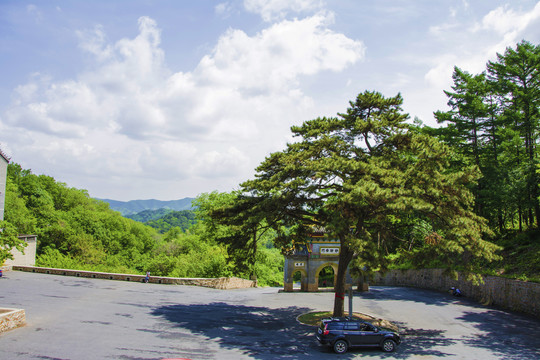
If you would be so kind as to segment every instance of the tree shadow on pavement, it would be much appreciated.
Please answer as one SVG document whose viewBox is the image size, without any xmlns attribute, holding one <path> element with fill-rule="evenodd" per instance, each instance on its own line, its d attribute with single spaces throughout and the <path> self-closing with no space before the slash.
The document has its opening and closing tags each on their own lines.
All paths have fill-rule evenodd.
<svg viewBox="0 0 540 360">
<path fill-rule="evenodd" d="M 187 329 L 192 333 L 203 335 L 210 338 L 212 342 L 218 342 L 222 348 L 237 349 L 243 353 L 259 359 L 273 359 L 280 358 L 303 359 L 312 358 L 314 352 L 318 347 L 314 335 L 314 328 L 300 324 L 296 321 L 296 317 L 309 310 L 308 308 L 292 307 L 281 309 L 272 309 L 261 307 L 234 305 L 218 302 L 218 303 L 187 305 L 169 305 L 156 308 L 152 311 L 152 315 L 159 317 L 166 321 L 170 327 Z"/>
<path fill-rule="evenodd" d="M 412 356 L 446 357 L 453 355 L 434 348 L 439 348 L 454 345 L 456 341 L 444 336 L 444 331 L 433 329 L 415 329 L 406 327 L 404 324 L 396 323 L 399 326 L 402 343 L 393 357 L 397 359 L 406 359 Z"/>
<path fill-rule="evenodd" d="M 483 307 L 480 304 L 464 297 L 458 298 L 452 296 L 448 293 L 432 290 L 406 287 L 372 286 L 368 292 L 363 292 L 355 293 L 355 297 L 372 300 L 383 301 L 398 301 L 405 300 L 405 301 L 421 303 L 428 305 L 445 306 L 457 301 L 465 303 L 470 306 L 474 306 Z"/>
<path fill-rule="evenodd" d="M 500 358 L 517 360 L 528 359 L 540 359 L 540 321 L 521 314 L 505 312 L 496 310 L 489 310 L 481 313 L 467 312 L 458 319 L 471 323 L 484 334 L 476 335 L 467 338 L 463 341 L 468 345 L 488 349 L 502 356 Z"/>
<path fill-rule="evenodd" d="M 263 307 L 235 305 L 218 302 L 207 304 L 183 305 L 179 304 L 162 306 L 152 310 L 151 314 L 162 319 L 160 328 L 168 339 L 181 341 L 187 329 L 191 334 L 202 335 L 214 343 L 218 342 L 221 348 L 236 350 L 257 359 L 309 359 L 330 356 L 335 357 L 330 347 L 319 345 L 315 337 L 316 327 L 304 325 L 296 321 L 297 317 L 311 309 L 293 306 L 288 308 L 272 309 Z M 387 354 L 378 349 L 353 349 L 348 353 L 340 356 L 340 358 L 353 358 L 364 352 L 386 358 L 406 359 L 416 355 L 428 355 L 438 357 L 449 356 L 439 351 L 434 351 L 433 347 L 450 345 L 454 342 L 443 337 L 441 332 L 436 330 L 408 329 L 404 338 L 404 342 L 395 353 Z"/>
</svg>

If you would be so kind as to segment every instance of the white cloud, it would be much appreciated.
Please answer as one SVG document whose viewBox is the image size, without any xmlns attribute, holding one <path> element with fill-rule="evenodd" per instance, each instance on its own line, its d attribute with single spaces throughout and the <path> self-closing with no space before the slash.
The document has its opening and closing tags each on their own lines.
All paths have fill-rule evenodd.
<svg viewBox="0 0 540 360">
<path fill-rule="evenodd" d="M 536 27 L 537 30 L 540 25 L 540 1 L 529 11 L 516 11 L 507 5 L 496 8 L 483 17 L 482 21 L 474 27 L 474 31 L 494 31 L 500 35 L 500 40 L 488 49 L 489 54 L 502 53 L 508 46 L 512 46 L 516 43 L 522 40 L 523 34 L 527 29 Z"/>
<path fill-rule="evenodd" d="M 451 77 L 455 63 L 456 57 L 452 57 L 448 59 L 441 59 L 437 66 L 432 67 L 426 74 L 424 78 L 429 85 L 434 88 L 441 89 L 445 89 L 451 81 Z"/>
<path fill-rule="evenodd" d="M 323 4 L 322 0 L 244 0 L 244 5 L 247 11 L 260 14 L 264 21 L 270 22 L 271 21 L 284 19 L 289 13 L 298 13 L 313 12 L 322 8 Z"/>
<path fill-rule="evenodd" d="M 132 199 L 139 196 L 169 199 L 181 196 L 192 196 L 202 191 L 227 190 L 253 175 L 254 168 L 272 151 L 280 150 L 291 139 L 290 126 L 323 115 L 331 116 L 347 107 L 347 101 L 366 89 L 379 90 L 389 97 L 401 91 L 404 98 L 404 109 L 428 122 L 433 121 L 432 111 L 444 108 L 447 100 L 443 92 L 452 85 L 451 76 L 454 64 L 471 73 L 483 71 L 487 61 L 522 39 L 538 42 L 540 24 L 538 0 L 480 2 L 460 0 L 441 5 L 436 2 L 373 2 L 301 0 L 221 0 L 212 4 L 176 2 L 151 10 L 163 30 L 163 37 L 156 21 L 142 16 L 136 34 L 125 33 L 130 21 L 112 10 L 106 0 L 95 0 L 91 7 L 74 5 L 63 11 L 42 1 L 36 6 L 14 5 L 5 51 L 7 64 L 3 76 L 4 101 L 0 115 L 0 138 L 16 161 L 38 173 L 50 174 L 72 186 L 90 189 L 91 195 L 121 199 Z M 145 14 L 146 4 L 134 3 L 131 13 Z M 365 45 L 356 39 L 366 39 L 371 51 L 364 62 Z M 22 82 L 21 75 L 39 71 Z M 75 32 L 80 23 L 89 30 Z M 182 20 L 169 15 L 180 11 Z"/>
<path fill-rule="evenodd" d="M 215 9 L 215 13 L 223 17 L 223 18 L 227 18 L 233 10 L 233 9 L 232 5 L 228 2 L 223 2 L 225 3 L 221 3 L 215 6 L 214 11 Z"/>
<path fill-rule="evenodd" d="M 442 41 L 446 40 L 447 44 L 439 44 L 442 46 L 447 45 L 446 52 L 434 54 L 431 59 L 432 65 L 426 73 L 424 78 L 429 85 L 434 88 L 448 89 L 451 84 L 451 75 L 455 65 L 474 74 L 485 70 L 485 65 L 488 60 L 495 58 L 496 53 L 502 53 L 508 46 L 513 46 L 522 39 L 525 30 L 538 25 L 536 23 L 540 18 L 540 1 L 529 11 L 518 11 L 507 5 L 495 8 L 482 17 L 481 21 L 471 24 L 460 22 L 454 18 L 450 22 L 437 25 L 430 28 L 430 34 L 437 37 Z M 460 41 L 458 45 L 449 41 L 464 38 L 470 39 L 466 42 Z M 464 3 L 467 7 L 469 3 Z"/>
<path fill-rule="evenodd" d="M 539 1 L 531 11 L 516 11 L 507 5 L 498 7 L 484 16 L 480 24 L 477 24 L 474 30 L 478 31 L 479 30 L 495 31 L 500 34 L 516 33 L 526 28 L 532 22 L 540 17 L 540 3 Z"/>
<path fill-rule="evenodd" d="M 107 38 L 102 26 L 97 24 L 92 31 L 77 31 L 76 33 L 80 40 L 80 48 L 94 55 L 99 60 L 105 60 L 111 57 L 113 51 L 112 46 L 106 44 Z"/>
<path fill-rule="evenodd" d="M 223 185 L 232 186 L 250 177 L 253 169 L 269 152 L 281 149 L 288 138 L 290 125 L 304 119 L 300 114 L 313 107 L 313 100 L 299 90 L 300 78 L 326 71 L 339 72 L 363 58 L 364 44 L 328 29 L 333 17 L 318 14 L 301 20 L 281 21 L 252 36 L 240 30 L 230 29 L 220 37 L 212 51 L 201 59 L 197 67 L 190 72 L 174 72 L 165 65 L 165 55 L 160 46 L 161 33 L 155 21 L 147 17 L 139 18 L 139 34 L 134 38 L 127 38 L 111 43 L 102 27 L 98 26 L 89 32 L 79 32 L 80 48 L 94 57 L 93 65 L 74 79 L 59 81 L 36 75 L 28 83 L 17 88 L 11 107 L 4 114 L 4 122 L 9 126 L 5 134 L 26 133 L 15 140 L 18 156 L 32 159 L 40 166 L 67 173 L 76 168 L 84 173 L 84 186 L 91 188 L 101 174 L 106 174 L 120 191 L 127 191 L 129 186 L 122 187 L 119 179 L 130 179 L 130 187 L 148 178 L 163 182 L 161 192 L 189 183 L 195 191 L 209 191 L 210 179 L 220 178 Z M 120 194 L 110 194 L 111 198 L 123 198 Z M 76 187 L 81 179 L 72 181 Z"/>
<path fill-rule="evenodd" d="M 296 82 L 298 75 L 311 75 L 323 70 L 339 71 L 363 57 L 364 47 L 361 42 L 352 40 L 341 34 L 333 32 L 326 27 L 327 18 L 321 15 L 317 15 L 301 20 L 283 21 L 264 30 L 258 35 L 251 37 L 239 30 L 231 30 L 221 37 L 218 44 L 211 55 L 205 56 L 197 68 L 196 73 L 203 77 L 214 85 L 221 85 L 228 84 L 234 87 L 254 91 L 280 91 Z"/>
</svg>

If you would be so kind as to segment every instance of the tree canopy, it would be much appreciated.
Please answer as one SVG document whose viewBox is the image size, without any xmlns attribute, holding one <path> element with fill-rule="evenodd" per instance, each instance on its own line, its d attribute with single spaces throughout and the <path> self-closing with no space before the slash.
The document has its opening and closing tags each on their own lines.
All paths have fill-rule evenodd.
<svg viewBox="0 0 540 360">
<path fill-rule="evenodd" d="M 468 73 L 456 67 L 454 71 L 452 91 L 447 91 L 449 111 L 437 111 L 435 115 L 438 121 L 446 126 L 428 130 L 441 140 L 458 151 L 461 156 L 458 167 L 474 163 L 481 171 L 483 176 L 473 191 L 477 207 L 477 214 L 487 218 L 494 229 L 501 233 L 508 229 L 514 229 L 516 222 L 519 230 L 538 228 L 540 213 L 538 186 L 538 148 L 540 117 L 540 46 L 523 41 L 514 48 L 509 47 L 503 54 L 497 54 L 497 59 L 488 63 L 485 72 L 476 75 Z"/>
<path fill-rule="evenodd" d="M 281 252 L 273 246 L 276 234 L 266 220 L 267 211 L 259 206 L 265 204 L 255 198 L 242 196 L 239 192 L 223 193 L 212 192 L 214 193 L 201 194 L 195 201 L 198 216 L 205 225 L 207 236 L 226 246 L 231 264 L 237 271 L 247 275 L 252 279 L 265 278 L 272 284 L 282 283 L 283 259 L 280 255 L 279 260 L 274 257 Z M 270 258 L 279 265 L 280 270 L 279 274 L 271 274 L 266 266 L 260 266 L 269 262 Z"/>
<path fill-rule="evenodd" d="M 388 98 L 377 92 L 366 91 L 357 96 L 345 113 L 331 118 L 318 118 L 291 128 L 298 141 L 290 144 L 283 151 L 271 154 L 257 169 L 256 178 L 241 184 L 245 197 L 250 196 L 267 205 L 254 207 L 254 212 L 265 209 L 267 222 L 274 225 L 280 236 L 277 241 L 281 246 L 303 242 L 311 224 L 322 226 L 341 241 L 334 310 L 335 317 L 343 314 L 343 295 L 345 288 L 345 271 L 354 258 L 356 265 L 372 269 L 385 267 L 385 254 L 398 249 L 421 265 L 436 258 L 439 265 L 471 271 L 479 261 L 489 261 L 495 258 L 495 246 L 481 238 L 490 231 L 484 219 L 473 212 L 473 197 L 466 186 L 478 179 L 479 173 L 476 167 L 470 166 L 458 171 L 448 166 L 452 151 L 432 137 L 413 131 L 406 122 L 408 115 L 402 112 L 400 95 Z"/>
</svg>

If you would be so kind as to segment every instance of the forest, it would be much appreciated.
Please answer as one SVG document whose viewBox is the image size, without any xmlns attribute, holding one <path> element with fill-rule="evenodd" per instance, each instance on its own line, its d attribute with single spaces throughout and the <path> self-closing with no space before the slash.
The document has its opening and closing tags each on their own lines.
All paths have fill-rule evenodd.
<svg viewBox="0 0 540 360">
<path fill-rule="evenodd" d="M 281 152 L 270 154 L 256 170 L 255 178 L 240 184 L 240 190 L 228 193 L 211 192 L 199 195 L 194 202 L 195 211 L 142 212 L 127 218 L 109 208 L 107 203 L 91 198 L 85 190 L 75 189 L 48 176 L 35 174 L 15 163 L 9 164 L 6 193 L 5 219 L 2 224 L 0 261 L 7 256 L 6 249 L 17 246 L 16 234 L 38 234 L 37 266 L 143 274 L 146 270 L 156 275 L 180 277 L 218 277 L 223 276 L 256 277 L 261 285 L 277 286 L 283 283 L 283 254 L 302 243 L 311 224 L 320 225 L 341 235 L 345 267 L 375 271 L 391 268 L 445 267 L 540 282 L 540 174 L 538 142 L 540 133 L 540 46 L 522 41 L 487 63 L 485 71 L 475 75 L 457 67 L 453 71 L 453 87 L 445 91 L 449 107 L 434 112 L 439 127 L 425 126 L 420 119 L 411 120 L 401 109 L 402 95 L 387 98 L 376 92 L 361 92 L 346 111 L 334 118 L 318 118 L 291 129 L 297 140 Z"/>
<path fill-rule="evenodd" d="M 233 256 L 229 254 L 226 246 L 217 242 L 203 221 L 193 222 L 197 214 L 189 211 L 168 212 L 164 219 L 148 221 L 149 225 L 123 217 L 119 212 L 111 210 L 106 202 L 90 198 L 85 190 L 71 188 L 49 176 L 37 175 L 15 163 L 9 163 L 7 178 L 5 220 L 1 226 L 4 230 L 1 236 L 5 245 L 18 234 L 38 234 L 37 266 L 110 272 L 142 274 L 148 271 L 155 275 L 178 277 L 210 277 L 233 276 L 248 278 L 250 274 L 232 265 Z M 263 247 L 257 257 L 258 282 L 262 285 L 279 285 L 282 280 L 279 275 L 283 270 L 283 259 L 279 250 L 273 247 L 269 239 L 267 245 Z M 174 217 L 174 212 L 184 216 Z M 171 223 L 164 223 L 168 218 Z"/>
<path fill-rule="evenodd" d="M 472 165 L 479 169 L 482 176 L 471 189 L 475 199 L 474 212 L 487 219 L 493 232 L 492 240 L 503 247 L 503 261 L 495 264 L 497 274 L 512 274 L 524 280 L 540 281 L 540 245 L 539 160 L 538 146 L 540 131 L 540 46 L 523 41 L 512 48 L 507 48 L 503 54 L 497 54 L 497 59 L 487 63 L 485 72 L 473 74 L 456 67 L 452 77 L 454 86 L 445 93 L 448 98 L 448 110 L 434 112 L 435 116 L 441 127 L 435 128 L 423 127 L 425 131 L 452 147 L 456 151 L 451 166 L 459 169 Z"/>
</svg>

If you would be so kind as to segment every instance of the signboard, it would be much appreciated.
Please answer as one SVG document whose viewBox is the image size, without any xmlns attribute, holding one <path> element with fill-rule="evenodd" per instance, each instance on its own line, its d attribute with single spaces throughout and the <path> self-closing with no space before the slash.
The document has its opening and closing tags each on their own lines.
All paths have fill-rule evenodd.
<svg viewBox="0 0 540 360">
<path fill-rule="evenodd" d="M 333 255 L 331 256 L 339 255 L 339 252 L 340 248 L 338 247 L 321 247 L 320 250 L 320 254 L 323 255 Z"/>
</svg>

